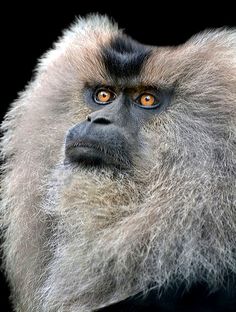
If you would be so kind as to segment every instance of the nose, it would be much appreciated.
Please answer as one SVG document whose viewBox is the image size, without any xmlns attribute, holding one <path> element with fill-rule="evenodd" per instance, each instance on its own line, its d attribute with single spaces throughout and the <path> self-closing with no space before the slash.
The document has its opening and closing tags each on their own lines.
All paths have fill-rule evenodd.
<svg viewBox="0 0 236 312">
<path fill-rule="evenodd" d="M 90 114 L 87 118 L 87 121 L 92 123 L 104 125 L 107 125 L 112 123 L 109 117 L 104 117 L 91 114 L 91 116 Z"/>
</svg>

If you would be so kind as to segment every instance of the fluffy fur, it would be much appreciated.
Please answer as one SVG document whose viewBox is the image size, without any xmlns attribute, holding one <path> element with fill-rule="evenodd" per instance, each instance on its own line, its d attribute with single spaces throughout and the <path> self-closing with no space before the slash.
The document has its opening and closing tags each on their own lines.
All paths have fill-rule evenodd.
<svg viewBox="0 0 236 312">
<path fill-rule="evenodd" d="M 1 145 L 3 159 L 1 185 L 1 210 L 6 272 L 12 288 L 12 297 L 16 312 L 62 312 L 91 311 L 146 290 L 154 284 L 158 289 L 183 282 L 190 285 L 196 281 L 205 281 L 212 290 L 227 283 L 227 276 L 236 272 L 236 214 L 235 210 L 236 172 L 236 30 L 219 30 L 205 32 L 194 37 L 185 44 L 174 48 L 152 48 L 152 53 L 137 82 L 144 85 L 157 85 L 164 88 L 174 87 L 175 93 L 169 108 L 143 126 L 141 133 L 142 148 L 129 172 L 114 173 L 109 169 L 85 169 L 64 164 L 64 138 L 69 128 L 80 121 L 84 120 L 89 112 L 82 95 L 84 84 L 95 80 L 105 84 L 110 83 L 100 56 L 100 48 L 122 32 L 105 17 L 95 15 L 84 19 L 79 19 L 49 52 L 40 60 L 35 77 L 25 90 L 11 106 L 2 125 L 3 135 Z"/>
</svg>

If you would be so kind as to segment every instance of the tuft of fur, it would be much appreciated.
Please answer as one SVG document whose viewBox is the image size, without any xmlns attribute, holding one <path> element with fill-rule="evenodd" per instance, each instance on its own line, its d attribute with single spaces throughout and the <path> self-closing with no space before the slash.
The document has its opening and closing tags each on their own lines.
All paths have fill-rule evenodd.
<svg viewBox="0 0 236 312">
<path fill-rule="evenodd" d="M 69 127 L 85 119 L 90 109 L 84 104 L 83 91 L 84 84 L 95 81 L 108 84 L 109 80 L 100 57 L 100 47 L 122 33 L 107 17 L 94 15 L 84 19 L 79 19 L 41 60 L 34 79 L 16 101 L 11 106 L 1 126 L 2 131 L 1 150 L 3 160 L 1 182 L 1 224 L 3 232 L 5 269 L 12 288 L 12 297 L 16 312 L 62 312 L 91 311 L 126 298 L 141 291 L 147 291 L 152 284 L 159 289 L 183 282 L 188 286 L 197 281 L 205 281 L 212 291 L 225 284 L 227 276 L 236 272 L 236 205 L 236 31 L 224 29 L 205 32 L 194 37 L 185 44 L 174 48 L 152 48 L 152 53 L 139 78 L 139 84 L 156 85 L 165 88 L 174 87 L 174 96 L 168 109 L 143 126 L 141 132 L 142 148 L 129 172 L 114 172 L 109 169 L 105 170 L 77 168 L 64 164 L 64 139 Z"/>
</svg>

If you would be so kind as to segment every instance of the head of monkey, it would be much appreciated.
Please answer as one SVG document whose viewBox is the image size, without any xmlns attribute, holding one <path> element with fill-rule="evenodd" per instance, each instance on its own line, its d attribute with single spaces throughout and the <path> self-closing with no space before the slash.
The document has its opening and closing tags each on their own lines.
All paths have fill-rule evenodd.
<svg viewBox="0 0 236 312">
<path fill-rule="evenodd" d="M 89 311 L 103 307 L 154 287 L 161 290 L 184 283 L 188 287 L 198 282 L 206 283 L 210 290 L 226 284 L 230 275 L 236 273 L 236 214 L 235 210 L 236 146 L 236 31 L 224 29 L 204 32 L 192 38 L 185 44 L 175 47 L 158 47 L 142 45 L 124 34 L 117 26 L 104 16 L 93 15 L 83 19 L 78 19 L 50 51 L 41 58 L 34 78 L 25 90 L 11 106 L 2 125 L 3 136 L 1 146 L 4 162 L 2 166 L 2 223 L 4 231 L 5 266 L 12 289 L 15 306 L 26 311 Z"/>
</svg>

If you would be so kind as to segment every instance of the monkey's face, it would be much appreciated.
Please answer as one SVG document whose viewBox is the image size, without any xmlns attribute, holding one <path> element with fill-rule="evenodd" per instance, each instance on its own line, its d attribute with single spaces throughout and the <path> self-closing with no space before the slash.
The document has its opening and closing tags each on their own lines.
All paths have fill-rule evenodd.
<svg viewBox="0 0 236 312">
<path fill-rule="evenodd" d="M 69 130 L 66 139 L 66 160 L 75 163 L 90 166 L 114 166 L 122 169 L 126 169 L 132 166 L 134 156 L 139 155 L 139 151 L 142 150 L 143 142 L 140 131 L 147 122 L 156 117 L 169 102 L 171 93 L 162 91 L 150 86 L 142 86 L 128 87 L 127 82 L 122 85 L 115 84 L 111 85 L 87 86 L 85 90 L 85 102 L 91 107 L 92 111 L 88 116 L 86 120 L 77 124 Z"/>
</svg>

